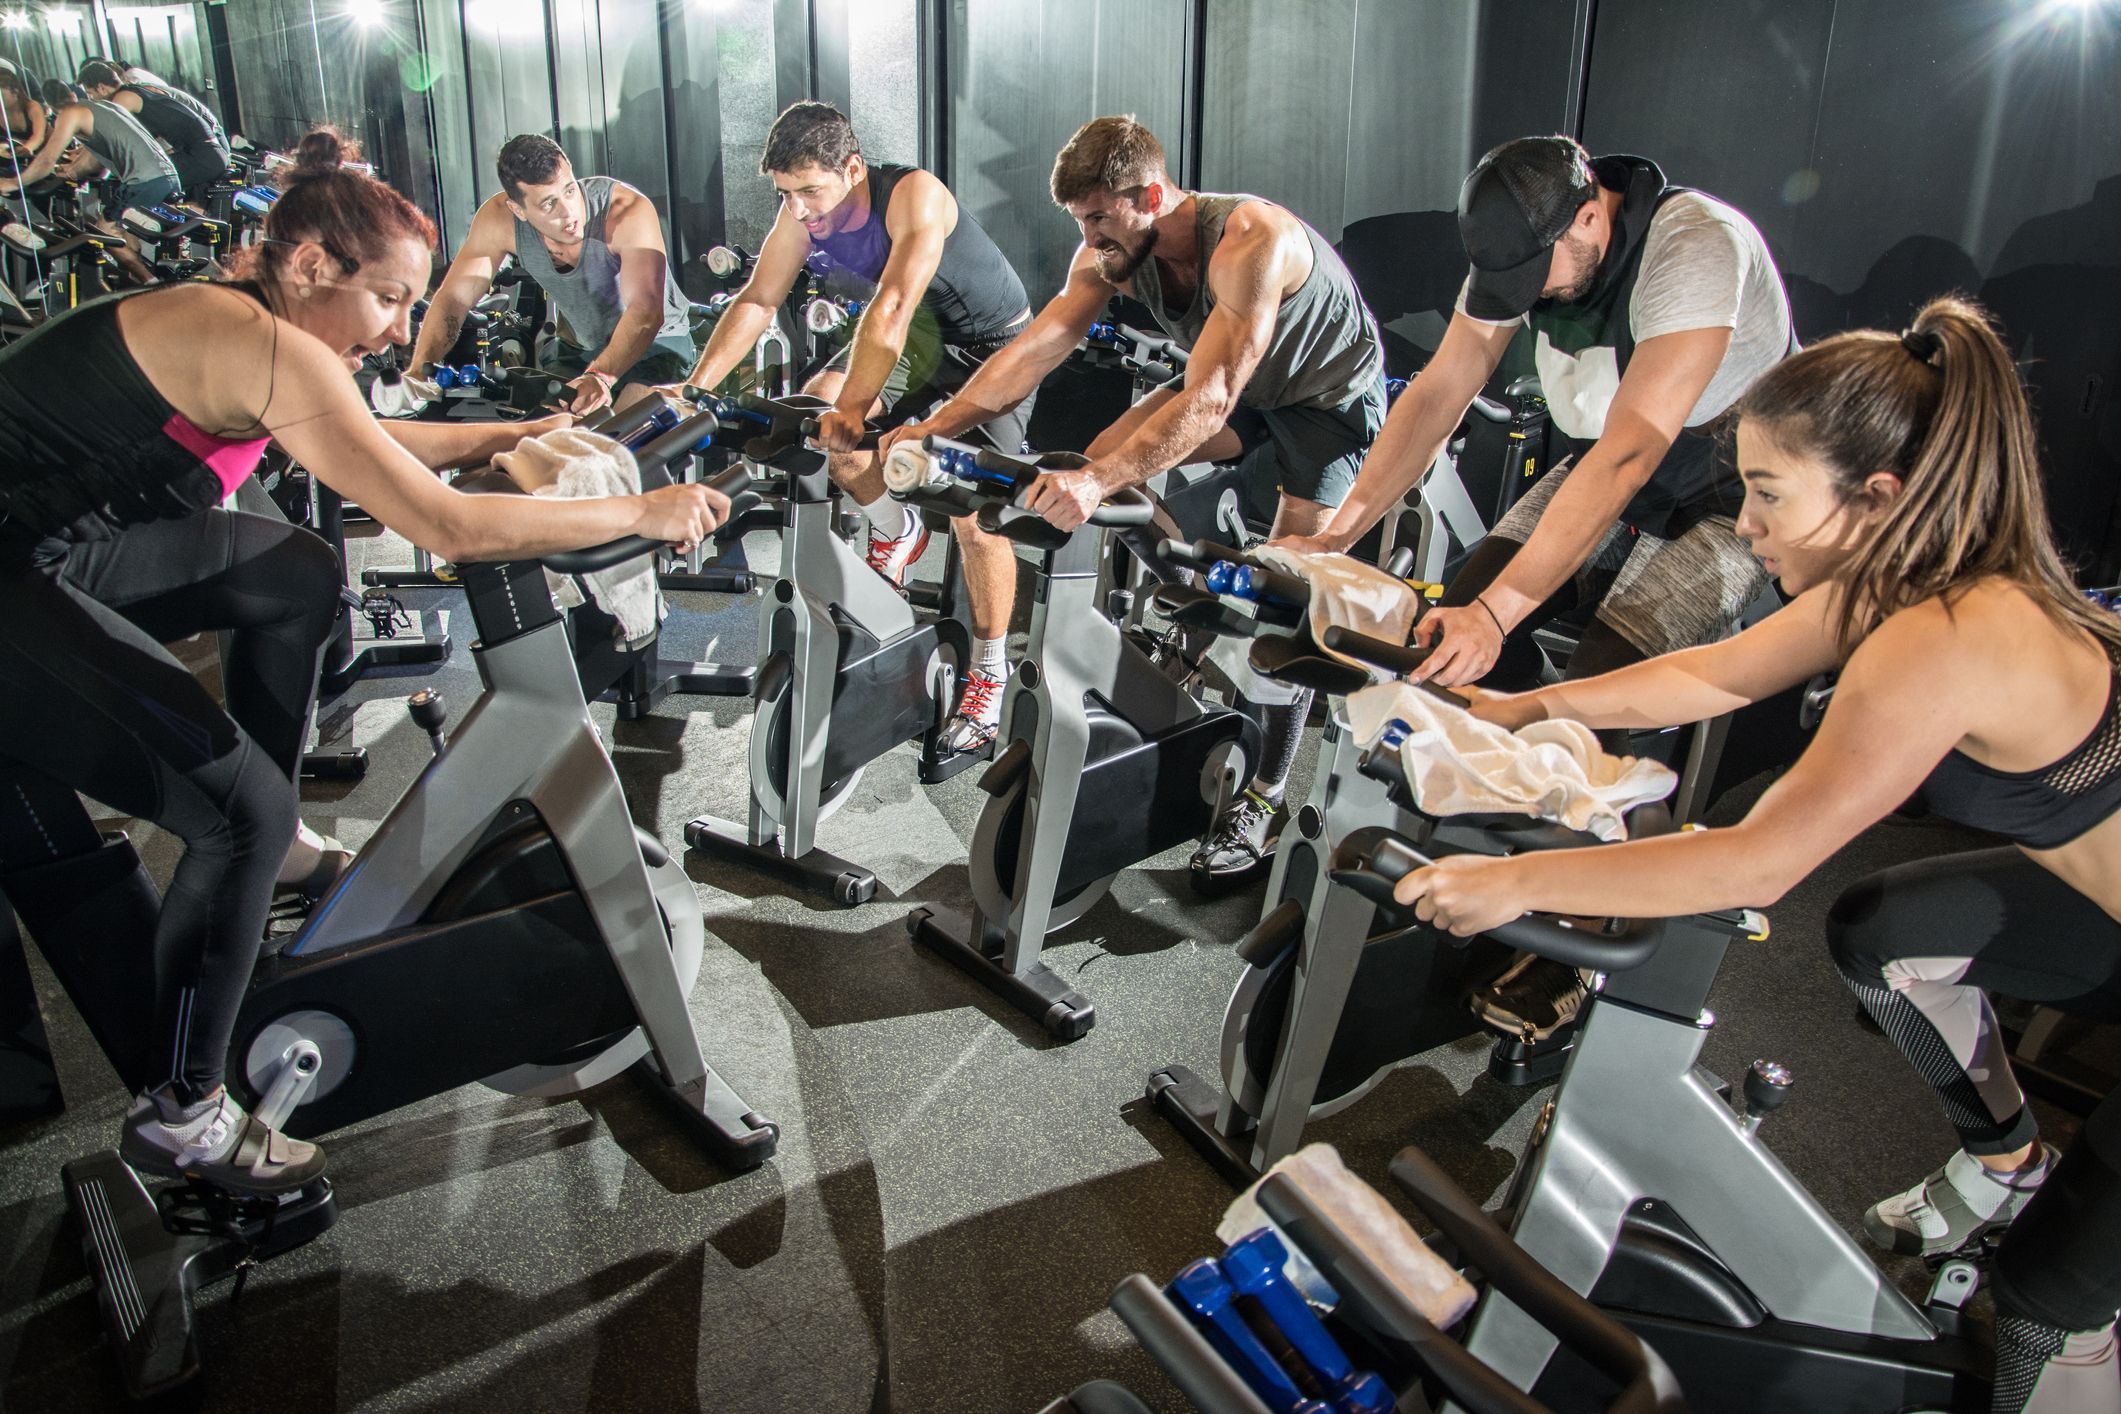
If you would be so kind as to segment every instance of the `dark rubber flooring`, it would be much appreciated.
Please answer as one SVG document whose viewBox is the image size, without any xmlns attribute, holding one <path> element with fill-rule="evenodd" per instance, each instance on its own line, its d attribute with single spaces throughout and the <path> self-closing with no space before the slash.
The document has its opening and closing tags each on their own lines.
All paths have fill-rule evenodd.
<svg viewBox="0 0 2121 1414">
<path fill-rule="evenodd" d="M 1134 1270 L 1160 1278 L 1207 1250 L 1229 1192 L 1140 1101 L 1146 1073 L 1174 1060 L 1213 1075 L 1223 1005 L 1239 967 L 1230 945 L 1258 915 L 1259 889 L 1207 903 L 1190 896 L 1181 850 L 1128 873 L 1049 956 L 1098 1006 L 1096 1030 L 1065 1047 L 906 937 L 909 908 L 968 903 L 964 857 L 981 800 L 976 772 L 924 789 L 905 747 L 872 766 L 821 842 L 878 872 L 878 900 L 854 911 L 791 895 L 762 875 L 691 855 L 712 936 L 693 1006 L 713 1065 L 784 1130 L 779 1158 L 744 1176 L 718 1170 L 627 1077 L 573 1100 L 527 1100 L 471 1086 L 328 1139 L 343 1217 L 325 1238 L 258 1271 L 237 1303 L 224 1285 L 203 1298 L 206 1378 L 172 1407 L 238 1410 L 1032 1411 L 1089 1378 L 1120 1378 L 1160 1410 L 1185 1407 L 1104 1305 L 1112 1285 Z M 1797 1096 L 1765 1132 L 1790 1167 L 1851 1227 L 1865 1204 L 1918 1179 L 1951 1150 L 1951 1131 L 1886 1040 L 1862 1030 L 1823 952 L 1819 920 L 1838 890 L 1871 868 L 1977 842 L 1951 829 L 1885 823 L 1849 847 L 1773 910 L 1773 940 L 1734 951 L 1719 989 L 1707 1063 L 1729 1077 L 1764 1055 L 1795 1067 Z M 26 1411 L 122 1407 L 58 1187 L 61 1162 L 114 1141 L 125 1097 L 64 1001 L 45 987 L 45 1013 L 69 1106 L 62 1117 L 0 1130 L 0 1408 Z M 1466 1041 L 1398 1070 L 1358 1105 L 1311 1128 L 1374 1181 L 1401 1145 L 1422 1143 L 1479 1198 L 1498 1196 L 1542 1094 L 1494 1085 L 1478 1043 Z M 746 784 L 747 704 L 670 702 L 656 717 L 610 731 L 637 820 L 675 849 L 694 813 L 740 816 Z M 365 839 L 428 754 L 400 699 L 430 681 L 461 711 L 478 689 L 461 632 L 449 665 L 434 674 L 368 680 L 323 713 L 328 738 L 367 746 L 373 766 L 358 785 L 306 785 L 305 817 L 351 845 Z M 757 602 L 686 595 L 665 630 L 666 653 L 747 659 Z M 373 563 L 403 562 L 404 544 L 385 537 L 353 547 Z M 170 842 L 136 829 L 153 866 L 168 869 Z M 1306 790 L 1316 747 L 1307 745 L 1293 790 Z"/>
</svg>

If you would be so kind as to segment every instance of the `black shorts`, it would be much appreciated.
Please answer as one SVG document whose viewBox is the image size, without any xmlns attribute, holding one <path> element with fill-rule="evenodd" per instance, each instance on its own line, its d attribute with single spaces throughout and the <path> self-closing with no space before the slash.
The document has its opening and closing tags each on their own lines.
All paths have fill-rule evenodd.
<svg viewBox="0 0 2121 1414">
<path fill-rule="evenodd" d="M 1267 409 L 1240 402 L 1225 423 L 1239 437 L 1243 451 L 1238 463 L 1248 505 L 1270 505 L 1276 493 L 1332 507 L 1338 507 L 1352 488 L 1368 449 L 1383 425 L 1389 405 L 1384 377 L 1381 370 L 1371 385 L 1345 405 L 1330 409 L 1299 405 Z M 1182 378 L 1164 386 L 1174 391 L 1182 384 Z"/>
<path fill-rule="evenodd" d="M 887 427 L 923 420 L 959 391 L 986 360 L 1008 344 L 1015 334 L 971 345 L 938 344 L 919 338 L 917 326 L 880 393 L 880 419 Z M 1029 423 L 1036 403 L 1036 390 L 1013 408 L 965 434 L 967 440 L 983 441 L 998 451 L 1013 455 L 1026 449 Z M 845 374 L 851 365 L 852 341 L 829 361 L 825 370 Z"/>
</svg>

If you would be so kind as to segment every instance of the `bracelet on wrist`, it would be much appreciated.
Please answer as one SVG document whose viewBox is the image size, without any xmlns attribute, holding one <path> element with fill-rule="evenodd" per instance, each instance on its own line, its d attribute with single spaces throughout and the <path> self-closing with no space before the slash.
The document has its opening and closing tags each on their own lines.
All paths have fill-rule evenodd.
<svg viewBox="0 0 2121 1414">
<path fill-rule="evenodd" d="M 1487 604 L 1483 597 L 1476 595 L 1472 602 L 1480 606 L 1488 615 L 1496 627 L 1500 636 L 1507 638 L 1507 630 L 1501 623 L 1499 618 L 1491 606 Z"/>
</svg>

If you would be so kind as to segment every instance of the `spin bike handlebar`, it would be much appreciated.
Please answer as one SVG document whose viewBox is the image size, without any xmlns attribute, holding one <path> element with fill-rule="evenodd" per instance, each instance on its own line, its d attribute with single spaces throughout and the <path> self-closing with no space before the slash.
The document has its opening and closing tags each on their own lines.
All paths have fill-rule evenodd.
<svg viewBox="0 0 2121 1414">
<path fill-rule="evenodd" d="M 998 451 L 930 434 L 922 439 L 921 448 L 943 475 L 957 479 L 971 498 L 985 502 L 981 514 L 993 511 L 997 533 L 1013 522 L 1032 521 L 1047 524 L 1042 517 L 1016 504 L 1023 493 L 1051 468 L 1042 467 L 1036 458 L 1011 457 Z M 1104 528 L 1125 528 L 1146 525 L 1153 519 L 1156 504 L 1139 487 L 1128 487 L 1112 494 L 1087 517 L 1087 524 Z"/>
<path fill-rule="evenodd" d="M 542 563 L 552 572 L 565 575 L 591 574 L 610 569 L 633 559 L 664 549 L 666 542 L 649 537 L 628 536 L 598 546 L 543 556 Z M 749 489 L 751 478 L 748 468 L 739 463 L 703 484 L 733 501 Z"/>
<path fill-rule="evenodd" d="M 1186 347 L 1167 337 L 1147 335 L 1127 325 L 1109 321 L 1100 321 L 1092 324 L 1085 334 L 1085 342 L 1092 346 L 1118 352 L 1123 365 L 1130 365 L 1151 380 L 1166 380 L 1187 367 L 1191 353 Z"/>
<path fill-rule="evenodd" d="M 1457 1250 L 1465 1265 L 1479 1269 L 1490 1289 L 1508 1297 L 1564 1345 L 1621 1387 L 1605 1408 L 1613 1414 L 1682 1409 L 1670 1369 L 1641 1340 L 1558 1279 L 1529 1254 L 1418 1147 L 1408 1147 L 1392 1161 L 1391 1172 Z M 1358 1324 L 1381 1326 L 1447 1389 L 1453 1400 L 1474 1414 L 1551 1414 L 1548 1406 L 1517 1389 L 1450 1336 L 1432 1326 L 1325 1209 L 1288 1174 L 1274 1174 L 1259 1185 L 1259 1205 L 1341 1295 L 1361 1313 Z"/>
<path fill-rule="evenodd" d="M 1618 972 L 1640 966 L 1654 954 L 1661 939 L 1653 921 L 1630 919 L 1601 920 L 1586 926 L 1554 915 L 1529 914 L 1486 931 L 1485 935 L 1512 947 L 1573 966 Z M 1393 898 L 1393 888 L 1409 874 L 1434 863 L 1401 837 L 1386 833 L 1372 842 L 1357 834 L 1336 849 L 1328 876 L 1336 883 L 1350 888 L 1381 908 L 1402 914 L 1407 910 Z"/>
<path fill-rule="evenodd" d="M 1421 667 L 1433 651 L 1408 644 L 1396 644 L 1357 632 L 1342 625 L 1332 625 L 1326 630 L 1322 643 L 1329 651 L 1350 657 L 1400 677 L 1405 677 Z M 1432 695 L 1461 708 L 1471 708 L 1471 699 L 1445 688 L 1425 682 L 1415 685 Z"/>
<path fill-rule="evenodd" d="M 883 430 L 872 424 L 865 424 L 863 435 L 855 444 L 855 450 L 874 450 L 877 446 Z M 807 441 L 816 439 L 821 427 L 821 419 L 813 417 L 803 419 L 799 426 L 800 435 Z"/>
</svg>

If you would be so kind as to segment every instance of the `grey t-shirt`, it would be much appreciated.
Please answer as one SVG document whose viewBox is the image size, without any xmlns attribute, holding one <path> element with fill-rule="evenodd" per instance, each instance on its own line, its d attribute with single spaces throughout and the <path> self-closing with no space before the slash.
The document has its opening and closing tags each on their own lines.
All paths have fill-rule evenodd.
<svg viewBox="0 0 2121 1414">
<path fill-rule="evenodd" d="M 1791 317 L 1783 283 L 1762 236 L 1748 218 L 1728 204 L 1701 193 L 1685 192 L 1670 197 L 1656 211 L 1645 234 L 1639 274 L 1629 302 L 1629 327 L 1637 345 L 1659 335 L 1708 328 L 1731 328 L 1733 337 L 1721 364 L 1686 420 L 1686 426 L 1702 426 L 1720 415 L 1792 347 Z M 1573 356 L 1554 349 L 1542 336 L 1534 358 L 1555 427 L 1568 436 L 1587 441 L 1599 438 L 1622 375 L 1614 349 L 1596 346 Z M 1465 292 L 1462 286 L 1456 312 L 1465 314 Z"/>
</svg>

